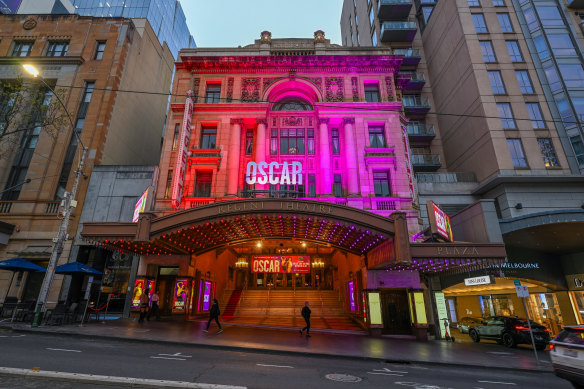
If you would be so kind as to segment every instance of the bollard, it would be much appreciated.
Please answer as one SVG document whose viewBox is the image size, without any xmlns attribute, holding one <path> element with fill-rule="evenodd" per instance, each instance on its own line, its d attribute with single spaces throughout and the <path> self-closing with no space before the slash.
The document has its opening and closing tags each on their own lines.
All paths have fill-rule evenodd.
<svg viewBox="0 0 584 389">
<path fill-rule="evenodd" d="M 31 326 L 33 328 L 37 328 L 39 324 L 42 307 L 43 303 L 41 302 L 40 301 L 37 305 L 37 310 L 36 310 L 33 322 Z"/>
</svg>

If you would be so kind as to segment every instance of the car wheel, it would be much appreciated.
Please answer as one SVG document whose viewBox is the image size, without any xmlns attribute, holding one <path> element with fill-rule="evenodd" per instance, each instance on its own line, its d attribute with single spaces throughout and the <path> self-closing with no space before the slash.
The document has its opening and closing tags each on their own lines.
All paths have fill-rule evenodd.
<svg viewBox="0 0 584 389">
<path fill-rule="evenodd" d="M 479 334 L 478 334 L 476 330 L 469 330 L 469 335 L 473 342 L 477 342 L 477 344 L 480 340 Z"/>
<path fill-rule="evenodd" d="M 510 333 L 505 333 L 502 338 L 503 342 L 504 345 L 509 348 L 513 348 L 516 347 L 516 343 L 513 337 Z"/>
<path fill-rule="evenodd" d="M 547 346 L 547 344 L 536 344 L 535 348 L 537 349 L 535 350 L 545 350 Z"/>
</svg>

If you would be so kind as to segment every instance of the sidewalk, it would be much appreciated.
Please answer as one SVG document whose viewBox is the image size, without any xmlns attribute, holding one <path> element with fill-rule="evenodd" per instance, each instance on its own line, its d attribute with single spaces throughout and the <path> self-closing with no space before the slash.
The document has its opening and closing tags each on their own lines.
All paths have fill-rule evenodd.
<svg viewBox="0 0 584 389">
<path fill-rule="evenodd" d="M 0 323 L 0 328 L 10 328 L 15 331 L 42 334 L 52 334 L 132 341 L 139 341 L 208 347 L 249 352 L 257 351 L 296 355 L 328 356 L 378 360 L 397 363 L 415 363 L 504 369 L 509 370 L 523 370 L 543 372 L 552 372 L 548 351 L 537 352 L 542 363 L 538 366 L 535 361 L 533 350 L 522 345 L 515 349 L 509 349 L 490 341 L 480 343 L 435 341 L 421 342 L 408 339 L 380 338 L 351 334 L 336 334 L 314 331 L 309 339 L 299 334 L 297 329 L 281 329 L 223 325 L 224 332 L 218 335 L 216 324 L 212 324 L 209 333 L 202 332 L 205 322 L 147 322 L 141 325 L 131 319 L 122 319 L 103 323 L 90 323 L 81 327 L 75 325 L 31 327 L 27 324 Z"/>
</svg>

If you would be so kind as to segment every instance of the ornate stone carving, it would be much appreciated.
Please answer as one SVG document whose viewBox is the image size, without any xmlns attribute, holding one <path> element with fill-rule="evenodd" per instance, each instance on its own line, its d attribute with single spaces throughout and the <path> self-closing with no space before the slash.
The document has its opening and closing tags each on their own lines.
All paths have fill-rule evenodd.
<svg viewBox="0 0 584 389">
<path fill-rule="evenodd" d="M 27 30 L 31 30 L 35 28 L 37 26 L 37 22 L 35 19 L 31 18 L 27 18 L 24 22 L 23 25 L 23 29 Z"/>
<path fill-rule="evenodd" d="M 260 37 L 261 44 L 262 43 L 270 44 L 271 42 L 271 32 L 267 31 L 262 31 Z"/>
<path fill-rule="evenodd" d="M 355 124 L 355 118 L 353 117 L 345 117 L 347 118 L 343 118 L 343 123 L 344 125 L 349 124 Z"/>
<path fill-rule="evenodd" d="M 351 80 L 352 88 L 353 102 L 359 102 L 359 99 L 357 77 L 352 77 Z"/>
<path fill-rule="evenodd" d="M 263 118 L 260 118 L 256 119 L 256 124 L 262 124 L 266 126 L 267 126 L 267 119 Z"/>
<path fill-rule="evenodd" d="M 242 78 L 241 95 L 241 102 L 255 102 L 259 101 L 260 78 L 253 77 L 255 78 Z"/>
<path fill-rule="evenodd" d="M 309 81 L 315 85 L 322 94 L 322 78 L 318 77 L 316 78 L 305 78 Z"/>
<path fill-rule="evenodd" d="M 330 119 L 328 118 L 319 118 L 318 121 L 319 126 L 321 124 L 326 124 L 328 125 Z"/>
<path fill-rule="evenodd" d="M 234 78 L 229 76 L 227 86 L 227 91 L 226 102 L 232 102 L 233 96 Z"/>
<path fill-rule="evenodd" d="M 311 117 L 309 117 L 308 122 L 309 120 L 309 124 L 308 124 L 311 128 L 313 124 L 313 121 Z"/>
<path fill-rule="evenodd" d="M 292 116 L 290 117 L 284 117 L 282 122 L 283 126 L 292 126 L 290 127 L 297 126 L 302 126 L 303 121 L 301 117 L 296 117 Z"/>
<path fill-rule="evenodd" d="M 262 91 L 265 92 L 269 86 L 277 80 L 279 79 L 277 78 L 263 78 L 263 87 Z"/>
<path fill-rule="evenodd" d="M 325 41 L 325 35 L 324 31 L 320 30 L 318 30 L 314 32 L 314 42 L 317 43 L 324 43 Z"/>
<path fill-rule="evenodd" d="M 243 122 L 244 123 L 242 118 L 234 118 L 230 119 L 230 125 L 240 124 L 238 125 L 243 126 Z"/>
<path fill-rule="evenodd" d="M 326 102 L 342 102 L 344 99 L 344 95 L 343 78 L 339 77 L 334 77 L 325 79 L 326 97 Z"/>
<path fill-rule="evenodd" d="M 194 103 L 197 103 L 198 101 L 199 92 L 200 78 L 195 78 L 193 84 L 193 89 L 192 89 L 194 94 L 193 99 L 192 97 Z"/>
<path fill-rule="evenodd" d="M 390 76 L 386 77 L 385 78 L 387 93 L 387 101 L 392 102 L 395 100 L 394 95 L 394 85 L 392 77 L 388 77 Z"/>
<path fill-rule="evenodd" d="M 275 116 L 272 121 L 272 127 L 276 127 L 277 125 L 277 120 Z"/>
</svg>

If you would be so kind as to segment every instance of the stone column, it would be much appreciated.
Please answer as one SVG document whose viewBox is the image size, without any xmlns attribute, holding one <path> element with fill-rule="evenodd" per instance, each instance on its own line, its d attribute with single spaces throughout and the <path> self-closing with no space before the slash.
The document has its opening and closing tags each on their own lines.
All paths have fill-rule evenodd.
<svg viewBox="0 0 584 389">
<path fill-rule="evenodd" d="M 329 118 L 318 119 L 319 125 L 319 144 L 320 178 L 320 190 L 319 194 L 322 196 L 330 196 L 332 192 L 332 186 L 330 149 L 330 140 L 328 126 Z"/>
<path fill-rule="evenodd" d="M 347 177 L 346 178 L 348 196 L 358 196 L 360 191 L 359 186 L 359 177 L 357 163 L 356 143 L 353 126 L 355 122 L 355 118 L 343 118 L 344 130 L 344 142 L 343 147 L 345 159 Z"/>
<path fill-rule="evenodd" d="M 238 193 L 239 170 L 241 143 L 241 131 L 243 123 L 243 119 L 231 119 L 230 138 L 229 145 L 228 164 L 227 168 L 228 178 L 226 196 L 231 196 L 235 197 Z"/>
<path fill-rule="evenodd" d="M 266 131 L 267 123 L 266 119 L 256 119 L 257 126 L 257 130 L 255 142 L 255 162 L 258 163 L 262 161 L 266 161 Z M 256 190 L 266 190 L 269 184 L 256 184 Z"/>
</svg>

